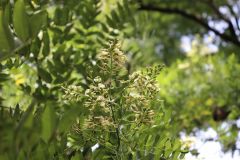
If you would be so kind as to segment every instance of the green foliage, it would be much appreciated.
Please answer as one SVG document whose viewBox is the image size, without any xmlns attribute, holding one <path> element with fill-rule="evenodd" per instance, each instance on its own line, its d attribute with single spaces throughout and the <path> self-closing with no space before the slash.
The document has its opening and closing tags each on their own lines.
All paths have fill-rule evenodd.
<svg viewBox="0 0 240 160">
<path fill-rule="evenodd" d="M 190 134 L 195 127 L 206 128 L 210 125 L 219 133 L 219 141 L 223 141 L 226 150 L 235 148 L 237 137 L 236 130 L 237 132 L 236 121 L 239 117 L 239 92 L 240 94 L 239 86 L 240 76 L 239 78 L 240 65 L 234 54 L 227 57 L 219 53 L 217 55 L 201 56 L 195 55 L 185 60 L 177 62 L 163 72 L 159 77 L 159 82 L 161 85 L 161 94 L 169 107 L 171 105 L 174 110 L 173 115 L 174 127 L 178 130 L 184 130 Z M 223 129 L 219 122 L 227 122 L 228 127 Z M 228 132 L 228 136 L 224 135 Z"/>
<path fill-rule="evenodd" d="M 120 45 L 117 41 L 113 41 L 108 49 L 102 50 L 98 56 L 96 65 L 88 70 L 89 77 L 87 77 L 90 82 L 87 89 L 77 86 L 71 86 L 64 88 L 65 92 L 63 99 L 61 98 L 56 102 L 48 100 L 44 102 L 40 99 L 34 98 L 32 102 L 26 111 L 21 111 L 19 104 L 13 109 L 2 108 L 2 113 L 1 128 L 3 128 L 2 137 L 3 144 L 0 149 L 5 152 L 4 156 L 8 157 L 8 159 L 24 159 L 28 158 L 32 159 L 51 158 L 64 158 L 73 159 L 79 155 L 80 157 L 94 159 L 124 159 L 129 158 L 133 159 L 140 158 L 145 158 L 149 159 L 158 158 L 177 159 L 185 153 L 182 151 L 180 141 L 176 138 L 170 136 L 167 129 L 170 121 L 170 112 L 164 108 L 160 100 L 155 99 L 158 94 L 158 88 L 155 84 L 155 79 L 162 67 L 149 68 L 145 71 L 132 73 L 130 76 L 123 68 L 126 61 L 126 57 L 120 49 Z M 94 150 L 90 150 L 95 145 L 100 145 Z M 7 135 L 12 130 L 14 130 L 13 135 Z"/>
<path fill-rule="evenodd" d="M 106 151 L 108 156 L 114 159 L 127 159 L 127 157 L 137 156 L 152 157 L 158 158 L 162 157 L 169 158 L 173 158 L 172 151 L 181 151 L 180 149 L 181 145 L 172 150 L 171 147 L 171 139 L 163 144 L 162 143 L 162 148 L 158 148 L 161 139 L 158 134 L 147 131 L 145 130 L 151 130 L 154 128 L 161 128 L 168 124 L 168 120 L 160 124 L 159 120 L 167 117 L 161 113 L 165 108 L 156 108 L 158 104 L 158 99 L 155 99 L 158 92 L 157 87 L 155 84 L 155 77 L 161 69 L 161 67 L 149 68 L 145 73 L 136 72 L 128 76 L 124 70 L 122 69 L 126 60 L 125 56 L 120 49 L 117 41 L 113 41 L 107 50 L 102 50 L 98 56 L 97 67 L 89 71 L 89 78 L 91 82 L 88 89 L 84 90 L 78 86 L 71 86 L 65 89 L 64 99 L 70 102 L 77 102 L 83 105 L 81 109 L 86 111 L 74 126 L 74 136 L 70 135 L 71 139 L 70 146 L 73 148 L 79 148 L 76 142 L 87 140 L 91 144 L 97 144 L 100 146 L 90 154 L 94 157 L 106 156 Z M 153 120 L 158 118 L 158 121 Z"/>
<path fill-rule="evenodd" d="M 9 76 L 9 78 L 2 78 L 1 98 L 2 96 L 1 137 L 0 151 L 5 159 L 86 159 L 125 159 L 148 158 L 158 157 L 176 159 L 181 155 L 181 145 L 176 145 L 172 151 L 171 147 L 178 138 L 172 136 L 167 129 L 170 121 L 170 112 L 163 107 L 156 107 L 160 104 L 154 98 L 157 92 L 154 80 L 158 70 L 148 69 L 145 74 L 140 72 L 133 74 L 128 81 L 129 73 L 125 70 L 120 71 L 126 60 L 125 56 L 119 49 L 119 44 L 114 44 L 108 49 L 98 55 L 97 51 L 105 46 L 106 42 L 118 35 L 119 31 L 124 29 L 124 18 L 121 22 L 122 26 L 113 26 L 109 23 L 116 23 L 125 12 L 126 2 L 117 4 L 119 12 L 115 11 L 105 19 L 104 14 L 100 9 L 101 3 L 97 1 L 73 1 L 63 2 L 65 7 L 61 7 L 61 2 L 55 2 L 54 7 L 48 7 L 47 12 L 43 9 L 49 3 L 37 3 L 18 0 L 14 4 L 8 3 L 13 12 L 10 16 L 11 22 L 10 28 L 20 46 L 7 51 L 1 58 L 1 76 Z M 63 99 L 62 85 L 67 90 Z M 98 148 L 92 151 L 91 147 L 98 144 Z M 147 86 L 141 85 L 144 80 Z M 108 88 L 99 89 L 104 86 Z M 99 80 L 103 82 L 94 82 Z M 104 53 L 111 53 L 110 55 Z"/>
<path fill-rule="evenodd" d="M 0 12 L 0 17 L 1 23 L 0 28 L 1 38 L 0 57 L 0 61 L 4 60 L 5 59 L 14 55 L 14 53 L 29 45 L 35 38 L 40 31 L 47 23 L 47 12 L 44 10 L 39 10 L 29 9 L 28 5 L 26 5 L 24 0 L 17 0 L 13 5 L 10 1 L 2 4 Z"/>
<path fill-rule="evenodd" d="M 0 13 L 0 32 L 1 38 L 0 36 L 1 42 L 0 40 L 1 44 L 0 52 L 1 57 L 5 57 L 4 56 L 2 52 L 8 52 L 12 50 L 14 44 L 13 40 L 13 36 L 10 30 L 8 25 L 9 25 L 8 15 L 10 11 L 9 12 L 9 7 L 6 7 L 5 10 L 1 10 Z"/>
<path fill-rule="evenodd" d="M 25 6 L 24 1 L 25 0 L 19 0 L 15 3 L 13 13 L 13 23 L 15 30 L 16 33 L 19 38 L 24 42 L 28 40 L 30 33 L 29 24 L 29 20 L 27 15 Z"/>
<path fill-rule="evenodd" d="M 193 36 L 197 33 L 206 34 L 205 29 L 191 21 L 186 21 L 171 13 L 165 15 L 141 9 L 141 4 L 162 7 L 178 8 L 194 15 L 201 16 L 207 15 L 213 19 L 217 14 L 202 1 L 196 1 L 197 9 L 187 1 L 156 1 L 152 0 L 136 1 L 123 0 L 119 1 L 107 0 L 30 0 L 5 0 L 0 3 L 0 128 L 0 159 L 165 159 L 182 159 L 187 152 L 189 148 L 180 141 L 178 135 L 183 129 L 190 133 L 194 127 L 203 127 L 207 122 L 224 134 L 225 130 L 218 129 L 216 122 L 212 120 L 212 114 L 215 108 L 231 111 L 227 119 L 234 120 L 238 118 L 239 108 L 239 64 L 235 55 L 227 58 L 218 55 L 205 58 L 197 56 L 189 59 L 180 60 L 174 64 L 175 58 L 186 58 L 180 46 L 180 40 L 183 35 Z M 219 48 L 225 51 L 232 50 L 237 43 L 233 30 L 228 27 L 220 38 L 228 37 L 229 43 L 220 43 Z M 221 140 L 228 149 L 235 144 L 238 128 L 234 125 L 229 126 L 230 136 L 221 135 Z M 147 68 L 137 72 L 135 70 L 147 65 L 164 62 L 168 65 L 173 64 L 158 77 L 161 87 L 160 95 L 155 80 L 162 67 Z M 215 4 L 217 8 L 222 7 L 230 7 L 226 1 L 220 1 Z M 125 54 L 120 50 L 120 46 L 115 39 L 121 39 Z M 214 71 L 206 71 L 206 67 L 213 66 Z M 195 77 L 190 82 L 189 77 Z M 113 42 L 108 46 L 109 41 Z"/>
</svg>

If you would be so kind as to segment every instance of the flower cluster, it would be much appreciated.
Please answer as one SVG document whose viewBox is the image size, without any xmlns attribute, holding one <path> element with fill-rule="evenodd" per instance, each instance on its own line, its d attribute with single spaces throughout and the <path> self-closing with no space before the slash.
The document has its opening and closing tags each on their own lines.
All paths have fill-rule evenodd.
<svg viewBox="0 0 240 160">
<path fill-rule="evenodd" d="M 135 122 L 146 124 L 151 124 L 155 121 L 153 121 L 154 117 L 154 112 L 151 108 L 151 101 L 155 99 L 159 91 L 159 87 L 156 84 L 155 79 L 155 75 L 158 73 L 153 68 L 149 68 L 146 73 L 142 72 L 135 72 L 129 76 L 129 84 L 128 88 L 126 88 L 125 96 L 124 96 L 126 100 L 126 104 L 128 104 L 130 110 L 135 113 Z M 158 69 L 160 67 L 154 67 Z"/>
<path fill-rule="evenodd" d="M 65 98 L 68 100 L 80 100 L 82 96 L 82 103 L 89 112 L 84 123 L 81 128 L 84 129 L 99 130 L 106 130 L 104 131 L 114 130 L 120 126 L 124 126 L 123 118 L 127 120 L 127 122 L 139 124 L 145 124 L 150 125 L 154 123 L 154 118 L 155 114 L 152 105 L 152 101 L 156 100 L 159 90 L 155 80 L 157 76 L 162 68 L 162 66 L 157 66 L 148 68 L 144 71 L 139 72 L 135 72 L 130 75 L 127 80 L 118 75 L 120 70 L 122 70 L 126 61 L 126 57 L 120 48 L 120 45 L 118 41 L 112 41 L 109 46 L 109 48 L 101 51 L 98 56 L 98 61 L 96 67 L 102 71 L 95 73 L 96 77 L 91 79 L 91 84 L 88 84 L 89 88 L 84 91 L 78 92 L 80 89 L 72 87 L 69 89 L 65 89 Z"/>
<path fill-rule="evenodd" d="M 119 71 L 124 65 L 127 59 L 126 55 L 124 54 L 120 48 L 121 45 L 120 44 L 117 40 L 112 40 L 114 41 L 111 41 L 108 49 L 104 49 L 99 53 L 98 57 L 97 57 L 100 62 L 100 67 L 102 70 L 103 71 L 107 73 L 113 71 Z"/>
<path fill-rule="evenodd" d="M 66 87 L 67 88 L 63 87 L 62 87 L 64 91 L 63 99 L 69 101 L 73 102 L 77 102 L 81 100 L 82 98 L 82 92 L 83 90 L 81 86 L 78 86 L 73 85 Z"/>
<path fill-rule="evenodd" d="M 89 116 L 87 120 L 85 122 L 83 127 L 86 129 L 99 129 L 99 128 L 103 130 L 109 130 L 109 129 L 114 127 L 115 125 L 111 117 L 109 116 Z"/>
<path fill-rule="evenodd" d="M 104 83 L 103 83 L 101 78 L 100 77 L 96 77 L 93 82 L 85 92 L 86 101 L 85 102 L 85 106 L 86 106 L 92 111 L 96 110 L 100 107 L 102 111 L 106 112 L 107 114 L 109 111 L 109 94 L 108 96 L 109 90 Z"/>
<path fill-rule="evenodd" d="M 89 109 L 90 113 L 90 114 L 84 125 L 84 128 L 93 129 L 99 127 L 97 126 L 101 126 L 104 129 L 106 129 L 114 126 L 113 119 L 112 121 L 110 108 L 111 103 L 109 95 L 109 88 L 107 88 L 105 84 L 102 81 L 101 77 L 97 76 L 93 81 L 93 84 L 90 85 L 89 89 L 86 90 L 84 95 L 86 100 L 85 99 L 84 105 Z"/>
<path fill-rule="evenodd" d="M 159 88 L 156 84 L 155 79 L 141 72 L 135 72 L 129 76 L 129 80 L 131 81 L 129 89 L 130 87 L 130 93 L 137 93 L 141 95 L 147 97 L 145 96 L 149 97 L 146 99 L 151 100 L 157 96 L 155 95 L 159 92 Z"/>
</svg>

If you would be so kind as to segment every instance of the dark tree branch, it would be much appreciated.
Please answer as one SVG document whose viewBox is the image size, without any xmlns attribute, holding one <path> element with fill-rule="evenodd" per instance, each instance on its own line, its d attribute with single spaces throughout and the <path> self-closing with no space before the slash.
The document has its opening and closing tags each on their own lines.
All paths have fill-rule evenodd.
<svg viewBox="0 0 240 160">
<path fill-rule="evenodd" d="M 237 15 L 234 11 L 231 5 L 229 4 L 227 4 L 227 6 L 235 20 L 236 26 L 237 24 L 237 28 L 240 32 L 240 27 L 238 21 L 238 20 L 240 17 L 238 16 Z M 239 9 L 240 11 L 240 8 L 238 8 Z"/>
<path fill-rule="evenodd" d="M 201 17 L 193 14 L 181 9 L 177 8 L 164 7 L 158 6 L 154 6 L 150 4 L 146 4 L 140 3 L 138 4 L 140 5 L 138 9 L 141 11 L 150 11 L 163 13 L 168 14 L 173 14 L 181 16 L 184 18 L 188 19 L 195 22 L 203 27 L 209 31 L 211 31 L 213 32 L 224 40 L 228 42 L 230 42 L 239 47 L 240 47 L 240 41 L 234 37 L 225 33 L 220 33 L 219 31 L 212 27 L 208 25 L 208 23 Z"/>
<path fill-rule="evenodd" d="M 235 31 L 234 26 L 231 21 L 232 20 L 229 20 L 226 16 L 221 13 L 216 5 L 215 5 L 213 0 L 201 0 L 203 1 L 199 1 L 204 3 L 209 7 L 210 7 L 217 16 L 228 24 L 228 28 L 231 34 L 234 39 L 238 40 L 238 38 Z"/>
</svg>

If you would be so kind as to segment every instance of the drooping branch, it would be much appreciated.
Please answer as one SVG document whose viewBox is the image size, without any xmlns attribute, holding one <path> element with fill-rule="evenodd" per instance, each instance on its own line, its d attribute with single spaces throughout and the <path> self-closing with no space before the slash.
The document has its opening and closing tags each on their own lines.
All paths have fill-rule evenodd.
<svg viewBox="0 0 240 160">
<path fill-rule="evenodd" d="M 152 4 L 147 4 L 139 3 L 139 8 L 137 9 L 141 11 L 158 12 L 166 14 L 173 14 L 177 15 L 182 16 L 182 17 L 192 21 L 200 25 L 209 31 L 211 31 L 215 33 L 216 35 L 220 37 L 224 40 L 228 42 L 230 42 L 239 47 L 240 47 L 240 42 L 237 38 L 232 36 L 225 33 L 222 33 L 217 30 L 209 25 L 205 19 L 192 13 L 190 13 L 186 11 L 179 8 L 164 7 L 151 5 Z"/>
</svg>

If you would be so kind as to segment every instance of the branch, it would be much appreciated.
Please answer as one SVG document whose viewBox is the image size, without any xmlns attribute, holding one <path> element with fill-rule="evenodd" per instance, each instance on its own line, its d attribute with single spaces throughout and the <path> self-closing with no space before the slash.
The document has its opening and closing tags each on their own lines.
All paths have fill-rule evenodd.
<svg viewBox="0 0 240 160">
<path fill-rule="evenodd" d="M 227 4 L 227 6 L 229 9 L 231 13 L 235 20 L 236 25 L 238 30 L 240 31 L 240 26 L 238 22 L 239 17 L 237 15 L 234 11 L 231 5 L 229 4 Z M 238 9 L 240 10 L 240 6 Z"/>
<path fill-rule="evenodd" d="M 112 113 L 112 118 L 115 124 L 116 124 L 116 119 L 113 108 L 112 103 L 112 91 L 111 93 L 112 89 L 112 83 L 113 73 L 112 75 L 113 67 L 113 58 L 112 49 L 110 52 L 111 55 L 110 56 L 111 60 L 110 58 L 110 72 L 109 79 L 110 77 L 109 88 L 109 97 L 110 105 L 110 109 Z M 121 144 L 120 136 L 119 127 L 120 126 L 118 126 L 114 129 L 116 130 L 117 142 L 118 143 L 117 146 L 117 150 L 118 152 Z M 116 43 L 115 41 L 114 43 Z"/>
<path fill-rule="evenodd" d="M 234 44 L 239 47 L 240 47 L 240 42 L 236 39 L 233 37 L 229 35 L 224 33 L 220 33 L 219 31 L 212 27 L 208 25 L 208 24 L 203 18 L 188 12 L 184 10 L 182 10 L 178 8 L 170 8 L 158 6 L 154 6 L 149 4 L 144 4 L 140 3 L 140 8 L 139 6 L 138 10 L 143 11 L 150 11 L 163 13 L 168 14 L 173 14 L 181 16 L 184 18 L 188 19 L 197 23 L 206 29 L 213 32 L 224 40 L 228 42 L 230 42 Z"/>
<path fill-rule="evenodd" d="M 209 7 L 216 13 L 218 17 L 227 23 L 229 28 L 228 28 L 230 32 L 230 33 L 234 39 L 238 40 L 238 36 L 237 36 L 235 31 L 234 26 L 231 21 L 232 20 L 229 20 L 226 16 L 221 13 L 216 5 L 215 5 L 213 0 L 201 0 L 203 1 L 199 1 L 204 3 Z M 230 8 L 232 7 L 228 8 L 231 10 Z"/>
</svg>

